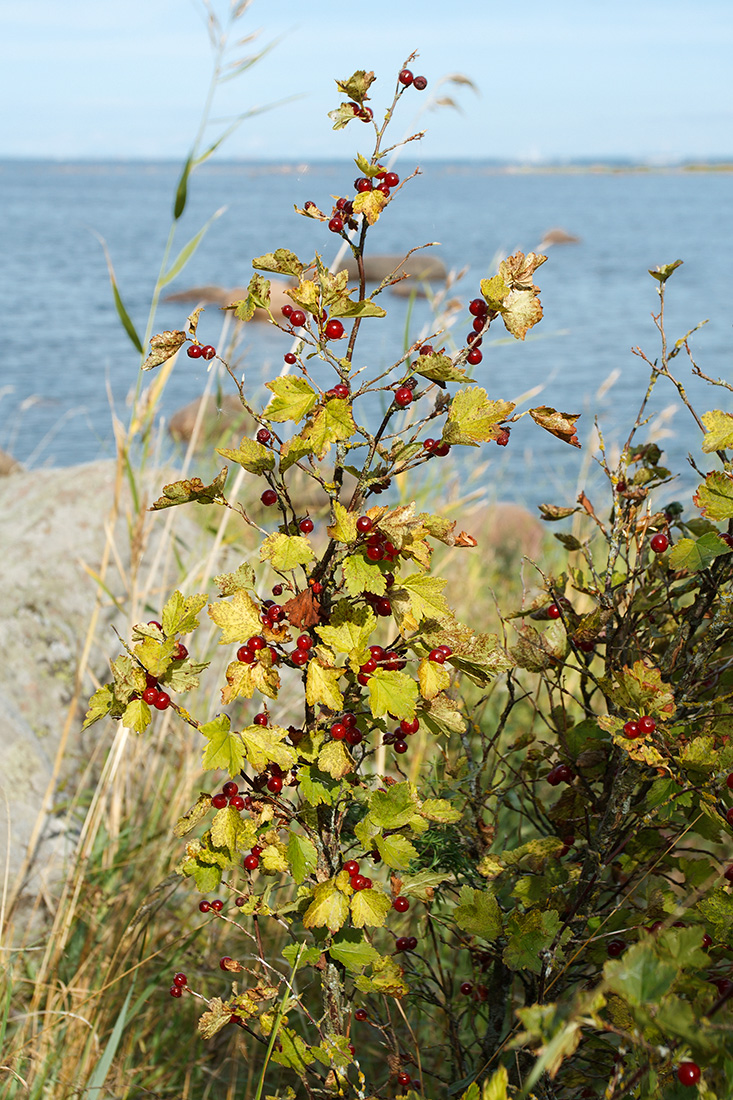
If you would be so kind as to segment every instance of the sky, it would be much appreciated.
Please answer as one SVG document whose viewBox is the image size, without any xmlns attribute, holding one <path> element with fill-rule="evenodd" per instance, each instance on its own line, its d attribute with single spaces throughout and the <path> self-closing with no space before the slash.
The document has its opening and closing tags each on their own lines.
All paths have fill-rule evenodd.
<svg viewBox="0 0 733 1100">
<path fill-rule="evenodd" d="M 421 153 L 424 158 L 497 158 L 519 161 L 626 158 L 655 162 L 733 157 L 733 1 L 722 0 L 523 0 L 522 4 L 480 0 L 253 0 L 232 30 L 230 60 L 238 60 L 273 42 L 271 51 L 245 73 L 219 86 L 212 117 L 224 121 L 252 108 L 280 104 L 244 122 L 221 150 L 225 157 L 267 160 L 339 159 L 345 155 L 344 135 L 333 131 L 326 113 L 341 101 L 334 83 L 362 67 L 378 74 L 372 97 L 375 114 L 385 111 L 402 61 L 415 49 L 421 54 L 411 69 L 429 78 L 426 92 L 409 89 L 399 107 L 404 130 L 428 129 Z M 71 159 L 181 159 L 192 145 L 211 78 L 212 58 L 202 0 L 0 0 L 2 37 L 0 157 Z M 223 19 L 237 0 L 209 0 Z M 451 97 L 459 108 L 435 107 L 434 98 Z M 476 87 L 444 80 L 453 74 L 466 76 Z M 207 130 L 213 140 L 226 124 L 220 120 Z M 236 41 L 257 32 L 259 37 L 236 48 Z"/>
</svg>

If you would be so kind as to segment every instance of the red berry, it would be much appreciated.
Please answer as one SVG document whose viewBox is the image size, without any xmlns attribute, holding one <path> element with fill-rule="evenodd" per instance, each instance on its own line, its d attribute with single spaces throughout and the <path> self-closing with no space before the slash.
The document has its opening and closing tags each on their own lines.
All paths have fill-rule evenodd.
<svg viewBox="0 0 733 1100">
<path fill-rule="evenodd" d="M 426 452 L 430 453 L 434 452 L 435 448 L 437 444 L 437 441 L 431 438 L 429 438 L 423 441 L 423 448 Z"/>
<path fill-rule="evenodd" d="M 212 910 L 216 912 L 220 912 L 223 910 L 224 904 L 221 899 L 215 899 L 210 902 L 210 906 Z"/>
<path fill-rule="evenodd" d="M 226 964 L 232 962 L 231 957 L 226 956 L 221 958 L 219 963 L 220 969 L 226 971 L 228 968 Z"/>
<path fill-rule="evenodd" d="M 170 995 L 175 998 L 180 998 L 182 995 L 182 988 L 174 984 L 172 984 L 169 990 Z"/>
<path fill-rule="evenodd" d="M 502 429 L 497 436 L 495 442 L 500 446 L 505 446 L 508 444 L 510 437 L 509 431 L 506 429 Z"/>
<path fill-rule="evenodd" d="M 359 1022 L 365 1022 L 368 1017 L 366 1010 L 362 1009 L 357 1009 L 354 1013 L 354 1018 Z"/>
<path fill-rule="evenodd" d="M 233 808 L 239 812 L 243 811 L 246 806 L 245 799 L 238 794 L 231 797 L 229 801 L 229 805 Z"/>
<path fill-rule="evenodd" d="M 285 353 L 284 358 L 285 363 L 289 365 L 294 365 L 297 361 L 297 357 L 293 352 Z"/>
<path fill-rule="evenodd" d="M 570 767 L 566 764 L 560 764 L 555 769 L 558 781 L 559 782 L 571 782 L 574 778 L 574 773 Z"/>
<path fill-rule="evenodd" d="M 475 317 L 482 317 L 486 315 L 488 311 L 488 306 L 485 300 L 481 298 L 477 298 L 470 302 L 468 308 L 470 313 Z"/>
<path fill-rule="evenodd" d="M 301 649 L 296 649 L 291 656 L 292 663 L 297 667 L 303 667 L 310 661 L 311 655 L 308 651 Z"/>
<path fill-rule="evenodd" d="M 401 1086 L 405 1087 L 409 1086 L 411 1082 L 411 1078 L 409 1074 L 403 1072 L 397 1073 L 397 1083 Z"/>
<path fill-rule="evenodd" d="M 308 517 L 307 517 L 300 521 L 299 528 L 301 532 L 306 535 L 312 532 L 314 528 L 314 524 L 312 520 Z"/>
<path fill-rule="evenodd" d="M 336 740 L 342 740 L 345 738 L 348 728 L 344 722 L 337 722 L 332 725 L 330 730 L 332 738 Z"/>
<path fill-rule="evenodd" d="M 207 360 L 210 360 L 214 358 L 216 354 L 216 350 L 212 345 L 208 345 L 203 347 L 201 352 L 201 356 Z"/>
<path fill-rule="evenodd" d="M 615 958 L 621 956 L 627 945 L 625 941 L 621 939 L 612 939 L 607 946 L 607 952 L 610 957 Z"/>
<path fill-rule="evenodd" d="M 418 942 L 416 937 L 412 936 L 407 938 L 407 950 L 414 950 L 417 946 Z"/>
<path fill-rule="evenodd" d="M 463 982 L 460 986 L 460 991 L 462 995 L 467 996 L 471 994 L 473 990 L 473 984 L 470 982 Z"/>
<path fill-rule="evenodd" d="M 334 386 L 334 392 L 336 396 L 342 399 L 348 398 L 350 392 L 349 387 L 343 383 L 339 383 Z"/>
<path fill-rule="evenodd" d="M 408 86 L 413 83 L 413 76 L 412 72 L 408 69 L 404 69 L 399 72 L 398 78 L 399 82 L 405 86 Z"/>
<path fill-rule="evenodd" d="M 146 688 L 142 695 L 142 699 L 149 705 L 154 705 L 158 695 L 158 688 L 154 686 Z"/>
<path fill-rule="evenodd" d="M 272 775 L 267 783 L 267 789 L 274 794 L 278 794 L 282 790 L 283 784 L 282 778 L 278 775 Z"/>
<path fill-rule="evenodd" d="M 291 325 L 296 328 L 301 327 L 305 324 L 306 318 L 305 312 L 299 309 L 297 309 L 292 312 L 290 319 Z"/>
<path fill-rule="evenodd" d="M 394 741 L 394 751 L 399 754 L 403 754 L 407 752 L 408 748 L 407 742 L 403 739 L 398 739 Z"/>
<path fill-rule="evenodd" d="M 283 591 L 283 586 L 280 584 L 278 584 L 272 587 L 272 594 L 278 597 L 282 595 Z"/>
<path fill-rule="evenodd" d="M 230 780 L 223 785 L 222 792 L 227 798 L 231 798 L 238 794 L 238 784 L 235 782 Z"/>
<path fill-rule="evenodd" d="M 364 534 L 370 531 L 373 525 L 373 522 L 371 518 L 367 516 L 360 516 L 356 521 L 356 528 L 359 533 Z"/>
<path fill-rule="evenodd" d="M 260 712 L 254 715 L 253 724 L 259 725 L 264 727 L 268 725 L 268 718 L 267 714 L 263 712 Z"/>
<path fill-rule="evenodd" d="M 453 651 L 451 647 L 445 644 L 442 644 L 436 648 L 443 653 L 446 658 L 452 656 Z"/>
<path fill-rule="evenodd" d="M 405 407 L 411 403 L 413 399 L 413 394 L 411 389 L 407 386 L 401 386 L 395 391 L 394 398 L 396 404 L 402 407 Z"/>
<path fill-rule="evenodd" d="M 397 951 L 403 951 L 408 949 L 408 937 L 398 937 L 395 942 L 395 947 Z"/>
<path fill-rule="evenodd" d="M 217 793 L 216 795 L 212 796 L 211 801 L 212 806 L 218 809 L 222 808 L 226 806 L 228 802 L 228 796 L 223 793 Z"/>
<path fill-rule="evenodd" d="M 409 900 L 403 896 L 397 896 L 392 903 L 392 908 L 399 913 L 404 913 L 408 911 L 410 907 L 409 904 Z"/>
<path fill-rule="evenodd" d="M 187 977 L 184 973 L 179 972 L 174 975 L 173 984 L 180 987 L 183 987 L 187 985 Z"/>
<path fill-rule="evenodd" d="M 237 650 L 237 660 L 243 663 L 250 664 L 255 660 L 255 651 L 248 646 L 244 645 Z"/>
<path fill-rule="evenodd" d="M 150 620 L 147 625 L 153 626 L 159 628 L 157 629 L 162 630 L 162 626 L 161 623 L 155 620 Z"/>
<path fill-rule="evenodd" d="M 254 845 L 251 849 L 251 854 L 256 855 L 254 856 L 260 857 L 263 851 L 262 847 L 258 845 Z"/>
<path fill-rule="evenodd" d="M 479 316 L 474 319 L 473 324 L 473 329 L 475 333 L 480 333 L 483 328 L 485 324 L 485 316 Z"/>
<path fill-rule="evenodd" d="M 367 106 L 363 106 L 359 112 L 359 116 L 363 121 L 367 122 L 371 121 L 373 117 L 373 113 L 372 109 Z"/>
<path fill-rule="evenodd" d="M 359 870 L 359 865 L 357 861 L 352 859 L 344 863 L 343 868 L 348 873 L 351 878 L 358 874 Z"/>
<path fill-rule="evenodd" d="M 711 936 L 706 932 L 702 935 L 701 945 L 704 951 L 713 945 L 713 940 Z"/>
<path fill-rule="evenodd" d="M 642 733 L 645 734 L 653 733 L 656 728 L 656 722 L 654 718 L 650 716 L 642 716 L 639 720 L 639 728 Z"/>
<path fill-rule="evenodd" d="M 314 581 L 311 585 L 312 590 L 313 594 L 317 596 L 321 594 L 323 590 L 323 586 L 319 581 Z"/>
<path fill-rule="evenodd" d="M 165 710 L 170 706 L 171 702 L 170 696 L 165 691 L 159 691 L 153 704 L 157 710 Z"/>
<path fill-rule="evenodd" d="M 395 172 L 390 172 L 385 175 L 384 180 L 385 185 L 390 188 L 395 187 L 399 184 L 399 177 Z"/>
<path fill-rule="evenodd" d="M 428 658 L 430 661 L 443 665 L 446 659 L 446 656 L 441 649 L 436 648 L 432 650 L 429 654 Z"/>
<path fill-rule="evenodd" d="M 190 344 L 187 350 L 187 356 L 194 359 L 201 357 L 202 353 L 202 346 L 198 344 Z"/>
<path fill-rule="evenodd" d="M 346 742 L 353 746 L 360 744 L 363 740 L 363 735 L 360 730 L 353 728 L 348 728 L 345 735 Z"/>
<path fill-rule="evenodd" d="M 208 900 L 203 900 L 199 903 L 198 907 L 201 913 L 209 912 L 211 908 L 211 904 Z"/>
<path fill-rule="evenodd" d="M 482 361 L 483 357 L 482 352 L 477 348 L 472 348 L 468 353 L 467 358 L 467 362 L 471 365 L 478 365 Z"/>
<path fill-rule="evenodd" d="M 650 547 L 655 554 L 660 554 L 665 552 L 669 546 L 669 539 L 663 532 L 658 532 L 650 539 Z"/>
<path fill-rule="evenodd" d="M 178 642 L 174 650 L 172 655 L 174 660 L 185 660 L 188 656 L 188 649 L 182 642 Z"/>
<path fill-rule="evenodd" d="M 254 854 L 248 854 L 243 861 L 244 868 L 250 871 L 256 870 L 259 866 L 259 857 Z"/>
<path fill-rule="evenodd" d="M 422 76 L 416 76 L 413 80 L 413 86 L 418 90 L 424 90 L 427 86 L 428 81 L 426 77 Z"/>
<path fill-rule="evenodd" d="M 385 652 L 382 646 L 376 645 L 370 645 L 369 648 L 371 657 L 376 663 L 384 659 Z"/>
<path fill-rule="evenodd" d="M 265 428 L 262 428 L 258 430 L 256 437 L 257 441 L 263 445 L 268 443 L 271 439 L 271 434 L 269 430 Z"/>
<path fill-rule="evenodd" d="M 403 719 L 400 723 L 400 730 L 405 735 L 410 735 L 416 733 L 419 727 L 419 719 L 416 718 L 412 720 Z"/>
<path fill-rule="evenodd" d="M 358 892 L 367 888 L 367 878 L 359 873 L 351 877 L 351 884 L 354 891 Z"/>
<path fill-rule="evenodd" d="M 555 620 L 561 617 L 561 609 L 557 604 L 553 603 L 547 607 L 546 613 L 548 618 Z"/>
<path fill-rule="evenodd" d="M 372 180 L 366 177 L 361 177 L 354 181 L 355 189 L 359 192 L 370 192 L 373 188 Z"/>
<path fill-rule="evenodd" d="M 450 446 L 447 442 L 439 441 L 434 448 L 434 452 L 437 456 L 442 457 L 446 457 L 450 452 Z"/>
<path fill-rule="evenodd" d="M 733 863 L 725 869 L 724 876 L 728 881 L 733 882 Z"/>
<path fill-rule="evenodd" d="M 281 309 L 282 315 L 289 319 L 293 312 L 294 308 L 291 304 L 287 303 Z"/>
<path fill-rule="evenodd" d="M 378 615 L 384 617 L 391 615 L 392 609 L 390 600 L 384 597 L 380 597 L 375 603 L 375 610 Z"/>
<path fill-rule="evenodd" d="M 266 489 L 261 495 L 261 502 L 268 507 L 273 505 L 278 501 L 278 496 L 275 490 L 271 489 Z"/>
<path fill-rule="evenodd" d="M 642 735 L 638 721 L 629 721 L 624 724 L 623 731 L 625 736 L 630 739 L 635 739 Z"/>
<path fill-rule="evenodd" d="M 331 218 L 328 224 L 329 230 L 335 233 L 339 233 L 342 232 L 344 225 L 343 219 L 340 216 L 336 215 Z"/>
<path fill-rule="evenodd" d="M 325 330 L 325 334 L 327 338 L 336 340 L 342 338 L 344 334 L 344 327 L 341 321 L 336 319 L 328 321 L 326 325 Z"/>
<path fill-rule="evenodd" d="M 687 1061 L 679 1064 L 677 1071 L 677 1076 L 680 1083 L 689 1086 L 694 1086 L 700 1080 L 701 1072 L 700 1068 L 696 1063 Z"/>
<path fill-rule="evenodd" d="M 267 643 L 261 635 L 257 635 L 250 638 L 246 644 L 248 648 L 256 652 L 265 648 Z"/>
<path fill-rule="evenodd" d="M 297 648 L 306 651 L 312 648 L 313 644 L 313 640 L 311 636 L 307 634 L 302 634 L 297 639 L 296 644 Z"/>
<path fill-rule="evenodd" d="M 239 907 L 243 907 L 246 903 L 246 898 L 243 896 L 239 896 L 235 898 L 235 906 Z"/>
</svg>

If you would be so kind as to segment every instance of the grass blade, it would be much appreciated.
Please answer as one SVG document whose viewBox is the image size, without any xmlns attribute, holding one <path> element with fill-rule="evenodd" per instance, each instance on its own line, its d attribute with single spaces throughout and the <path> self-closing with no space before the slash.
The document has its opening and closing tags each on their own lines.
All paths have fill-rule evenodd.
<svg viewBox="0 0 733 1100">
<path fill-rule="evenodd" d="M 188 180 L 193 164 L 193 153 L 190 153 L 183 167 L 177 188 L 174 203 L 174 220 L 178 220 L 184 212 L 187 200 L 187 188 Z"/>
<path fill-rule="evenodd" d="M 125 307 L 118 289 L 115 273 L 105 240 L 97 233 L 93 231 L 103 248 L 117 312 L 121 322 L 131 341 L 139 354 L 143 355 L 143 345 L 132 321 Z"/>
<path fill-rule="evenodd" d="M 183 247 L 174 261 L 168 270 L 162 277 L 159 285 L 162 288 L 174 279 L 186 265 L 195 252 L 203 237 L 213 222 L 225 212 L 226 207 L 222 207 L 212 215 L 212 216 L 193 238 Z"/>
<path fill-rule="evenodd" d="M 99 1095 L 108 1074 L 127 1021 L 127 1011 L 134 988 L 134 982 L 130 987 L 102 1056 L 95 1067 L 86 1087 L 83 1096 L 89 1100 L 98 1100 Z"/>
</svg>

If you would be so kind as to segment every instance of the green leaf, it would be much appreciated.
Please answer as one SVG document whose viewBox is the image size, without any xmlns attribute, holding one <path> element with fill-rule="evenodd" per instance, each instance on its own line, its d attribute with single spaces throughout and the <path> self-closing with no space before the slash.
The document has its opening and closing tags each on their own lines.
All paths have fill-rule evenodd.
<svg viewBox="0 0 733 1100">
<path fill-rule="evenodd" d="M 312 547 L 306 538 L 302 536 L 288 536 L 283 534 L 273 533 L 266 538 L 260 549 L 260 561 L 270 560 L 274 569 L 281 572 L 290 571 L 301 565 L 307 564 L 316 558 Z"/>
<path fill-rule="evenodd" d="M 275 457 L 272 451 L 255 440 L 244 437 L 237 449 L 217 449 L 217 453 L 226 459 L 236 462 L 251 474 L 260 475 L 266 471 L 274 469 L 275 463 Z"/>
<path fill-rule="evenodd" d="M 95 234 L 100 242 L 104 252 L 107 265 L 109 278 L 112 289 L 117 314 L 124 329 L 138 353 L 142 355 L 144 350 L 142 342 L 126 309 L 118 288 L 115 273 L 106 243 L 101 236 Z"/>
<path fill-rule="evenodd" d="M 733 935 L 733 896 L 726 892 L 727 888 L 717 888 L 705 898 L 698 903 L 697 907 L 702 916 L 714 926 L 716 937 L 723 943 L 728 943 Z"/>
<path fill-rule="evenodd" d="M 322 666 L 317 658 L 313 658 L 308 662 L 306 681 L 306 701 L 310 707 L 319 704 L 335 711 L 341 710 L 343 704 L 343 696 L 338 686 L 338 682 L 344 670 L 339 668 L 333 669 Z"/>
<path fill-rule="evenodd" d="M 329 624 L 316 627 L 316 632 L 324 643 L 335 653 L 352 654 L 361 654 L 376 627 L 376 617 L 369 607 L 354 605 L 350 600 L 340 600 L 333 607 Z"/>
<path fill-rule="evenodd" d="M 704 482 L 698 488 L 693 497 L 693 501 L 700 510 L 702 515 L 712 520 L 727 520 L 733 517 L 733 480 L 728 474 L 721 472 L 714 472 L 707 475 Z"/>
<path fill-rule="evenodd" d="M 219 848 L 227 848 L 232 855 L 255 843 L 256 831 L 254 823 L 249 820 L 245 823 L 240 814 L 234 807 L 227 806 L 218 810 L 214 817 L 211 827 L 211 838 L 214 845 Z M 250 844 L 245 844 L 248 839 Z"/>
<path fill-rule="evenodd" d="M 314 1056 L 303 1039 L 288 1027 L 281 1027 L 278 1033 L 279 1047 L 274 1049 L 271 1055 L 272 1061 L 293 1071 L 301 1077 L 305 1076 L 307 1066 L 314 1062 Z"/>
<path fill-rule="evenodd" d="M 200 478 L 194 478 L 171 483 L 163 486 L 163 495 L 151 505 L 150 510 L 158 510 L 191 502 L 195 502 L 200 504 L 225 503 L 223 492 L 224 485 L 227 479 L 228 467 L 224 467 L 213 481 L 208 485 L 204 485 Z"/>
<path fill-rule="evenodd" d="M 356 429 L 349 401 L 345 399 L 333 398 L 318 407 L 301 432 L 301 437 L 312 449 L 319 459 L 323 458 L 333 443 L 349 439 Z"/>
<path fill-rule="evenodd" d="M 382 859 L 388 867 L 396 869 L 404 869 L 408 867 L 410 862 L 418 857 L 419 853 L 412 843 L 405 837 L 398 834 L 394 834 L 387 836 L 377 836 L 375 842 Z"/>
<path fill-rule="evenodd" d="M 174 203 L 174 220 L 178 220 L 184 212 L 187 199 L 187 189 L 188 179 L 193 167 L 194 154 L 192 152 L 185 161 L 177 187 Z"/>
<path fill-rule="evenodd" d="M 418 687 L 414 680 L 403 672 L 377 668 L 370 676 L 368 681 L 369 703 L 372 714 L 375 718 L 388 715 L 398 719 L 412 719 L 416 711 L 418 695 Z"/>
<path fill-rule="evenodd" d="M 361 551 L 345 558 L 342 564 L 345 584 L 350 595 L 357 596 L 365 592 L 370 592 L 382 596 L 386 590 L 386 584 L 384 573 L 378 563 L 369 561 Z"/>
<path fill-rule="evenodd" d="M 404 592 L 408 594 L 412 616 L 416 624 L 427 618 L 443 621 L 453 617 L 450 608 L 442 594 L 447 581 L 443 578 L 416 573 L 400 579 L 390 593 L 390 599 L 394 599 L 398 605 Z"/>
<path fill-rule="evenodd" d="M 248 760 L 257 772 L 263 772 L 269 763 L 276 763 L 284 772 L 290 769 L 297 763 L 297 752 L 292 745 L 284 743 L 289 735 L 287 730 L 279 726 L 271 725 L 266 727 L 251 725 L 242 730 L 240 734 Z"/>
<path fill-rule="evenodd" d="M 649 270 L 650 275 L 661 284 L 664 284 L 667 280 L 678 267 L 682 265 L 683 261 L 678 259 L 672 263 L 661 265 Z"/>
<path fill-rule="evenodd" d="M 420 807 L 419 813 L 424 817 L 431 821 L 443 824 L 452 824 L 458 822 L 462 816 L 461 811 L 457 809 L 446 799 L 426 799 Z"/>
<path fill-rule="evenodd" d="M 385 791 L 375 791 L 372 795 L 369 802 L 369 816 L 378 828 L 388 830 L 398 829 L 408 824 L 415 815 L 418 809 L 416 796 L 409 782 L 395 783 Z"/>
<path fill-rule="evenodd" d="M 143 699 L 134 699 L 129 702 L 122 716 L 122 722 L 123 726 L 136 732 L 141 733 L 146 729 L 151 720 L 151 713 L 149 705 Z"/>
<path fill-rule="evenodd" d="M 232 777 L 241 771 L 245 756 L 244 746 L 239 733 L 230 731 L 230 720 L 227 715 L 221 714 L 211 721 L 201 726 L 200 731 L 208 740 L 208 744 L 204 750 L 202 764 L 204 770 L 222 769 L 227 770 Z"/>
<path fill-rule="evenodd" d="M 327 527 L 327 532 L 330 538 L 343 543 L 348 544 L 356 541 L 358 534 L 356 526 L 357 516 L 355 512 L 348 511 L 343 505 L 337 501 L 333 504 L 335 520 L 333 524 Z"/>
<path fill-rule="evenodd" d="M 340 785 L 325 781 L 324 777 L 314 776 L 312 767 L 306 765 L 299 768 L 298 773 L 299 785 L 298 789 L 300 794 L 306 802 L 313 806 L 324 805 L 329 805 L 337 800 L 340 790 Z"/>
<path fill-rule="evenodd" d="M 161 618 L 163 631 L 168 637 L 178 634 L 187 634 L 199 626 L 198 614 L 207 602 L 207 597 L 204 593 L 185 597 L 179 591 L 175 591 L 168 600 L 163 610 Z"/>
<path fill-rule="evenodd" d="M 454 365 L 452 361 L 447 355 L 437 353 L 419 357 L 413 362 L 413 370 L 418 375 L 434 381 L 447 381 L 470 384 L 471 380 L 467 375 L 465 369 Z"/>
<path fill-rule="evenodd" d="M 86 714 L 82 729 L 87 729 L 90 725 L 109 714 L 114 701 L 114 697 L 111 685 L 104 685 L 96 690 L 89 700 L 89 707 Z"/>
<path fill-rule="evenodd" d="M 361 104 L 367 96 L 367 92 L 376 78 L 373 71 L 357 70 L 346 81 L 336 81 L 338 91 Z"/>
<path fill-rule="evenodd" d="M 212 224 L 224 213 L 226 208 L 222 207 L 214 213 L 200 230 L 187 242 L 160 281 L 159 287 L 163 287 L 169 283 L 182 271 L 197 249 L 201 241 Z"/>
<path fill-rule="evenodd" d="M 400 997 L 408 994 L 408 988 L 404 980 L 402 967 L 390 956 L 382 956 L 374 963 L 371 975 L 358 975 L 354 980 L 355 986 L 362 992 L 380 994 L 393 997 Z"/>
<path fill-rule="evenodd" d="M 313 409 L 318 401 L 318 396 L 306 380 L 296 376 L 286 375 L 266 383 L 267 388 L 271 390 L 274 395 L 264 411 L 264 415 L 271 421 L 282 422 L 291 420 L 297 423 Z"/>
<path fill-rule="evenodd" d="M 290 467 L 299 462 L 305 457 L 313 453 L 312 444 L 304 440 L 299 435 L 295 435 L 283 444 L 280 453 L 280 463 L 279 468 L 281 474 L 287 471 Z"/>
<path fill-rule="evenodd" d="M 223 645 L 235 642 L 245 642 L 251 637 L 259 634 L 261 625 L 260 608 L 245 588 L 235 590 L 232 598 L 209 605 L 208 613 L 213 622 L 222 629 L 222 635 L 219 644 Z"/>
<path fill-rule="evenodd" d="M 476 935 L 486 940 L 491 941 L 497 938 L 502 933 L 502 916 L 496 897 L 489 891 L 475 890 L 467 886 L 462 886 L 460 894 L 460 903 L 454 911 L 454 919 L 459 928 L 471 935 Z"/>
<path fill-rule="evenodd" d="M 371 888 L 355 892 L 351 900 L 351 909 L 352 921 L 355 927 L 359 928 L 367 926 L 372 927 L 381 927 L 385 924 L 386 918 L 391 910 L 391 902 L 389 897 L 376 889 Z"/>
<path fill-rule="evenodd" d="M 528 913 L 524 914 L 515 911 L 508 917 L 506 925 L 507 945 L 503 953 L 503 961 L 512 970 L 526 969 L 538 974 L 542 971 L 542 960 L 539 954 L 550 947 L 554 940 L 560 924 L 559 914 L 554 910 L 532 910 Z"/>
<path fill-rule="evenodd" d="M 672 963 L 661 958 L 653 942 L 643 941 L 628 948 L 621 959 L 607 961 L 604 967 L 604 976 L 609 988 L 634 1005 L 659 1002 L 670 989 L 677 976 L 678 968 Z"/>
<path fill-rule="evenodd" d="M 269 314 L 270 308 L 270 281 L 255 273 L 250 280 L 247 298 L 238 300 L 223 307 L 227 311 L 233 311 L 237 319 L 243 322 L 250 321 L 258 308 L 265 309 Z"/>
<path fill-rule="evenodd" d="M 289 835 L 287 847 L 287 857 L 294 881 L 298 884 L 302 883 L 315 869 L 317 864 L 317 850 L 310 840 L 291 831 Z"/>
<path fill-rule="evenodd" d="M 320 750 L 318 758 L 318 766 L 320 770 L 329 774 L 335 779 L 340 779 L 354 770 L 355 766 L 354 762 L 343 742 L 335 740 L 329 742 Z"/>
<path fill-rule="evenodd" d="M 287 249 L 279 248 L 273 253 L 269 253 L 252 260 L 252 266 L 257 269 L 285 275 L 299 277 L 304 269 L 296 254 Z"/>
<path fill-rule="evenodd" d="M 724 543 L 717 533 L 710 532 L 695 540 L 687 538 L 680 539 L 668 553 L 668 561 L 673 570 L 686 570 L 690 572 L 695 572 L 708 567 L 715 558 L 731 552 L 731 547 Z"/>
<path fill-rule="evenodd" d="M 364 967 L 374 964 L 380 957 L 379 952 L 366 941 L 363 934 L 355 930 L 349 929 L 337 933 L 328 949 L 329 955 L 338 962 L 342 963 L 350 972 L 359 973 Z"/>
<path fill-rule="evenodd" d="M 214 576 L 214 582 L 222 596 L 230 596 L 241 589 L 253 591 L 255 587 L 255 571 L 249 563 L 245 562 L 240 565 L 235 572 Z"/>
<path fill-rule="evenodd" d="M 320 948 L 316 947 L 306 947 L 301 943 L 291 943 L 282 949 L 282 955 L 292 968 L 298 959 L 298 966 L 314 965 L 320 959 L 322 952 Z"/>
<path fill-rule="evenodd" d="M 499 436 L 501 430 L 499 426 L 512 412 L 515 407 L 514 402 L 489 400 L 486 391 L 479 387 L 472 387 L 458 393 L 453 397 L 442 436 L 443 440 L 451 445 L 458 444 L 477 446 L 479 442 L 495 439 Z"/>
<path fill-rule="evenodd" d="M 446 873 L 424 870 L 412 875 L 400 875 L 402 882 L 401 892 L 408 896 L 415 897 L 427 903 L 433 899 L 436 887 L 440 886 L 450 876 Z"/>
<path fill-rule="evenodd" d="M 369 299 L 352 301 L 347 295 L 343 295 L 332 303 L 330 313 L 332 318 L 381 317 L 386 316 L 386 310 Z"/>
<path fill-rule="evenodd" d="M 328 927 L 331 932 L 337 932 L 345 924 L 349 914 L 349 902 L 347 896 L 337 888 L 334 879 L 330 879 L 314 887 L 314 899 L 304 914 L 303 919 L 303 924 L 305 928 Z"/>
</svg>

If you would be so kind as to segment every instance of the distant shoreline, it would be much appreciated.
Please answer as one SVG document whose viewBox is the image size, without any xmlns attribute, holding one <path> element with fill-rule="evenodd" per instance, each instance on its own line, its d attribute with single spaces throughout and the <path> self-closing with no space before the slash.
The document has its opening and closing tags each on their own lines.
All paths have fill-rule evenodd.
<svg viewBox="0 0 733 1100">
<path fill-rule="evenodd" d="M 421 158 L 418 163 L 449 174 L 521 175 L 644 174 L 733 173 L 733 160 L 717 161 L 702 161 L 694 160 L 670 163 L 657 163 L 616 160 L 545 162 L 515 162 L 511 161 Z M 180 162 L 176 160 L 155 161 L 135 158 L 91 160 L 62 160 L 55 158 L 0 158 L 0 173 L 24 167 L 71 173 L 78 172 L 124 172 L 139 170 L 150 172 L 180 171 Z M 304 175 L 344 164 L 351 161 L 315 160 L 308 163 L 302 162 L 245 160 L 213 160 L 197 169 L 202 174 L 220 174 L 246 172 L 251 175 Z"/>
</svg>

